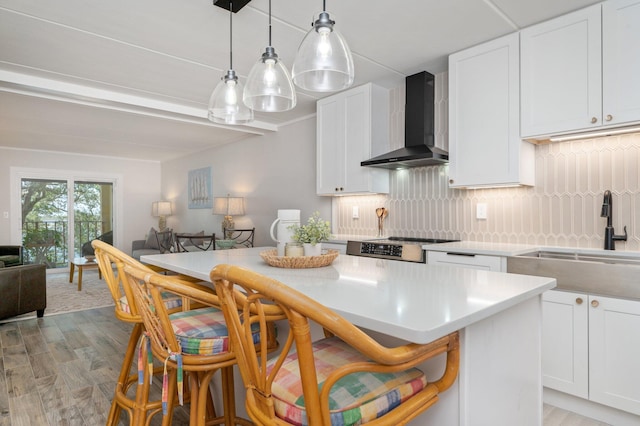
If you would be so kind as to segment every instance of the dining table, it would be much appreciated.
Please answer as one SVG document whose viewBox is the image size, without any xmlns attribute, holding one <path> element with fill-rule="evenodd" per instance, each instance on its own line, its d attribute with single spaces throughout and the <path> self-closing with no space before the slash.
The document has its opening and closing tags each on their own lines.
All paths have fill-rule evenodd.
<svg viewBox="0 0 640 426">
<path fill-rule="evenodd" d="M 199 279 L 211 286 L 209 272 L 217 264 L 230 264 L 251 270 L 277 280 L 330 308 L 384 344 L 391 345 L 409 342 L 426 344 L 455 331 L 460 331 L 461 356 L 459 377 L 454 387 L 444 393 L 438 405 L 415 419 L 411 424 L 451 424 L 452 417 L 460 425 L 542 425 L 541 321 L 541 293 L 556 286 L 556 279 L 505 273 L 345 255 L 340 255 L 328 266 L 313 268 L 283 268 L 269 265 L 260 254 L 273 247 L 254 248 L 146 255 L 141 257 L 142 262 Z M 425 372 L 438 370 L 438 361 L 424 366 Z"/>
</svg>

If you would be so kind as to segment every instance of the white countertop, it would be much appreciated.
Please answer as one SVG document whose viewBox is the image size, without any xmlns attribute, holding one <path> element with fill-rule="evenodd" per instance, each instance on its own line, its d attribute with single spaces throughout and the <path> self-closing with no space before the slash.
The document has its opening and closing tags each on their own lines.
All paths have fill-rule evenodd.
<svg viewBox="0 0 640 426">
<path fill-rule="evenodd" d="M 457 242 L 423 245 L 423 249 L 430 251 L 451 252 L 465 254 L 504 256 L 516 256 L 536 251 L 553 251 L 557 252 L 599 255 L 605 256 L 614 254 L 617 256 L 636 258 L 640 258 L 640 252 L 636 251 L 610 250 L 587 248 L 564 247 L 501 243 L 469 241 L 461 241 Z"/>
<path fill-rule="evenodd" d="M 271 267 L 260 258 L 259 253 L 267 248 L 259 248 L 151 255 L 141 256 L 142 262 L 158 266 L 208 281 L 210 271 L 214 265 L 225 263 L 244 267 L 273 278 L 311 297 L 342 315 L 348 320 L 359 326 L 417 343 L 428 343 L 449 333 L 463 328 L 538 295 L 556 286 L 555 279 L 458 268 L 451 268 L 404 262 L 341 255 L 329 266 L 323 268 L 301 269 L 287 269 Z"/>
</svg>

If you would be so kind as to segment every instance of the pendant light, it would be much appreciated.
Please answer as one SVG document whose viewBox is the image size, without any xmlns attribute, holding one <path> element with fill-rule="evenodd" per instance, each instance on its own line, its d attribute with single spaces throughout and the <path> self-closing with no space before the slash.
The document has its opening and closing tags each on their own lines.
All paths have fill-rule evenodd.
<svg viewBox="0 0 640 426">
<path fill-rule="evenodd" d="M 244 104 L 241 100 L 243 93 L 243 88 L 233 68 L 232 41 L 233 2 L 230 1 L 229 9 L 230 23 L 230 65 L 229 69 L 218 84 L 213 92 L 209 101 L 208 112 L 208 119 L 216 123 L 225 124 L 245 124 L 253 121 L 253 111 Z"/>
<path fill-rule="evenodd" d="M 243 100 L 246 106 L 256 111 L 273 112 L 280 112 L 290 110 L 294 108 L 296 104 L 296 92 L 290 75 L 287 69 L 279 58 L 272 46 L 271 7 L 271 0 L 269 0 L 269 43 L 261 57 L 252 68 L 249 74 L 244 91 Z"/>
<path fill-rule="evenodd" d="M 326 9 L 326 1 L 323 0 L 323 10 L 311 29 L 300 44 L 292 69 L 293 80 L 296 86 L 306 90 L 318 92 L 330 92 L 345 89 L 351 86 L 354 80 L 354 67 L 351 53 L 344 38 L 334 27 L 335 21 L 331 20 L 330 16 Z"/>
</svg>

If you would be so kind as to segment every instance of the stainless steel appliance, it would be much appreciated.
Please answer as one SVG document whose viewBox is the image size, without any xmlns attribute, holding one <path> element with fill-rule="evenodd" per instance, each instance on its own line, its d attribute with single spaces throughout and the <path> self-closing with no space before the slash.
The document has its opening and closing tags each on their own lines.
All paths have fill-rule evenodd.
<svg viewBox="0 0 640 426">
<path fill-rule="evenodd" d="M 389 237 L 388 239 L 382 240 L 360 241 L 347 241 L 346 255 L 350 255 L 377 258 L 418 263 L 426 263 L 425 251 L 421 247 L 426 244 L 434 244 L 458 241 L 454 240 L 427 238 Z"/>
</svg>

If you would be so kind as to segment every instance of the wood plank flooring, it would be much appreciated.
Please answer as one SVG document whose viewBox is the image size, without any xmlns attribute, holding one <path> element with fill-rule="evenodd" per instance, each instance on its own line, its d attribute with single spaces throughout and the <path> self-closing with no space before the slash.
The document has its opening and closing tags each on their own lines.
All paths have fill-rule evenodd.
<svg viewBox="0 0 640 426">
<path fill-rule="evenodd" d="M 104 425 L 108 415 L 115 382 L 119 372 L 131 327 L 114 318 L 112 307 L 84 311 L 0 324 L 0 426 L 43 426 L 50 425 L 89 426 Z M 544 411 L 544 426 L 601 426 L 605 424 L 545 404 Z M 188 411 L 181 409 L 175 412 L 173 425 L 188 425 Z M 122 414 L 120 424 L 128 425 L 127 416 Z M 152 425 L 160 424 L 161 416 L 155 416 Z M 155 393 L 159 392 L 159 380 L 154 380 Z"/>
</svg>

